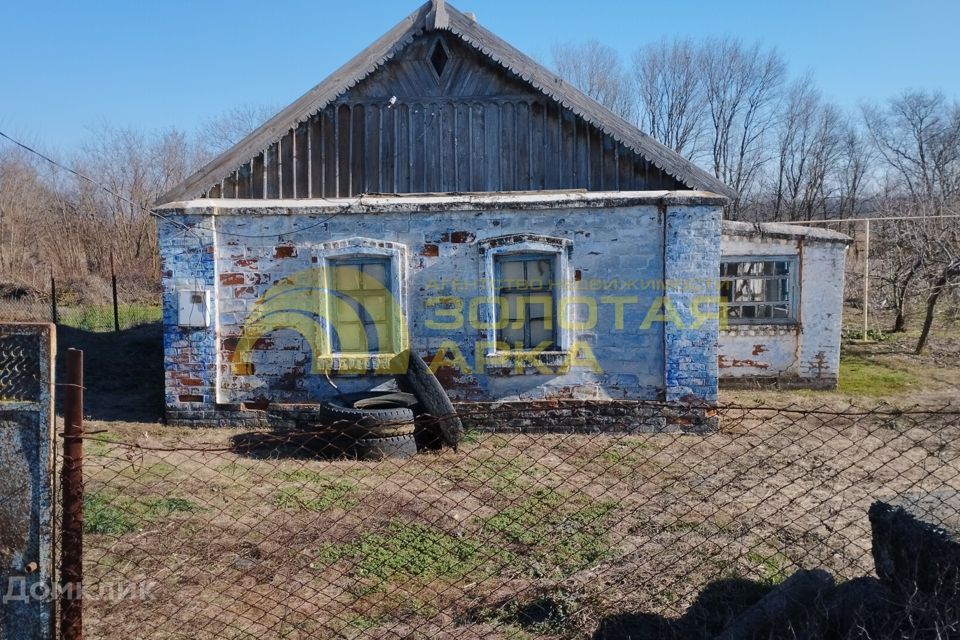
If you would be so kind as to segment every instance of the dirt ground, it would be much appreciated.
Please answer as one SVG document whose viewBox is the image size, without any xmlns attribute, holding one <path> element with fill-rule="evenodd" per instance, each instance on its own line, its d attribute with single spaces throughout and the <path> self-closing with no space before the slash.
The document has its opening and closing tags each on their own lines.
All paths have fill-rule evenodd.
<svg viewBox="0 0 960 640">
<path fill-rule="evenodd" d="M 87 349 L 88 431 L 95 432 L 86 446 L 86 569 L 89 590 L 107 595 L 86 602 L 87 638 L 653 638 L 690 611 L 697 610 L 696 625 L 684 631 L 684 638 L 712 637 L 734 615 L 799 568 L 826 568 L 842 580 L 873 574 L 867 509 L 873 500 L 960 486 L 960 329 L 938 330 L 926 356 L 911 356 L 912 337 L 899 335 L 876 344 L 846 346 L 844 359 L 849 379 L 837 392 L 740 391 L 723 393 L 720 432 L 704 436 L 679 434 L 604 436 L 541 434 L 471 434 L 462 450 L 374 464 L 328 458 L 317 438 L 220 430 L 180 430 L 160 425 L 157 328 L 147 326 L 111 340 L 89 334 L 61 335 L 61 348 L 73 343 Z M 146 585 L 145 596 L 109 597 L 132 585 Z"/>
</svg>

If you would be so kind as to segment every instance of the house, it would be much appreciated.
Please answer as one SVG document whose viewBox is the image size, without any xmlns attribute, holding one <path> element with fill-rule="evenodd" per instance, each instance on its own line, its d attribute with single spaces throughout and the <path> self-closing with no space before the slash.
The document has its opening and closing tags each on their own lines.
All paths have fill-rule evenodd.
<svg viewBox="0 0 960 640">
<path fill-rule="evenodd" d="M 721 243 L 720 293 L 728 313 L 719 338 L 720 383 L 729 387 L 754 386 L 773 383 L 782 388 L 797 387 L 832 390 L 838 383 L 845 260 L 851 237 L 830 230 L 771 223 L 757 225 L 724 220 Z"/>
<path fill-rule="evenodd" d="M 802 243 L 778 245 L 772 269 L 791 284 L 765 279 L 766 258 L 721 268 L 721 239 L 745 258 L 784 236 L 723 224 L 723 208 L 733 193 L 725 184 L 619 118 L 442 0 L 431 0 L 315 88 L 159 200 L 159 240 L 163 264 L 167 419 L 175 424 L 246 424 L 267 421 L 270 409 L 316 403 L 342 391 L 367 389 L 390 380 L 395 355 L 408 349 L 427 358 L 453 399 L 463 402 L 535 405 L 542 402 L 612 400 L 631 401 L 637 422 L 658 429 L 673 420 L 700 421 L 709 416 L 724 371 L 741 379 L 762 370 L 742 356 L 744 334 L 797 327 Z M 831 334 L 815 347 L 825 355 L 817 380 L 835 380 L 838 343 Z M 762 375 L 807 376 L 812 369 L 771 360 Z M 745 328 L 720 337 L 725 295 Z M 815 325 L 839 324 L 840 299 L 830 298 L 830 315 Z M 774 306 L 739 304 L 744 296 L 776 296 Z M 824 314 L 824 308 L 802 305 L 804 314 Z M 823 275 L 842 282 L 842 268 Z"/>
</svg>

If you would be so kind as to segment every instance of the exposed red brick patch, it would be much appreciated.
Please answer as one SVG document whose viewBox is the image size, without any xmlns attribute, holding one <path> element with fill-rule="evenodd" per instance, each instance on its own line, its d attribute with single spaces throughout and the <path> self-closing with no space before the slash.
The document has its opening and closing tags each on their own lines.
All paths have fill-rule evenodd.
<svg viewBox="0 0 960 640">
<path fill-rule="evenodd" d="M 240 273 L 226 273 L 220 275 L 220 281 L 222 285 L 227 286 L 241 285 L 244 284 L 244 275 Z"/>
<path fill-rule="evenodd" d="M 426 244 L 422 250 L 421 255 L 428 257 L 439 257 L 439 249 L 438 245 L 434 244 Z"/>
<path fill-rule="evenodd" d="M 753 348 L 752 355 L 754 356 L 758 356 L 767 351 L 766 347 L 763 345 L 754 345 L 754 350 Z"/>
<path fill-rule="evenodd" d="M 204 399 L 203 396 L 193 395 L 180 395 L 178 400 L 182 403 L 203 403 Z"/>
<path fill-rule="evenodd" d="M 183 386 L 192 387 L 199 387 L 203 386 L 203 381 L 199 379 L 193 378 L 184 378 L 179 381 Z"/>
<path fill-rule="evenodd" d="M 243 287 L 238 287 L 234 289 L 235 298 L 242 298 L 256 295 L 256 291 L 255 287 L 249 286 Z"/>
<path fill-rule="evenodd" d="M 240 268 L 251 268 L 255 269 L 258 263 L 258 258 L 243 258 L 235 260 L 235 265 Z"/>
<path fill-rule="evenodd" d="M 450 239 L 451 243 L 460 244 L 472 243 L 476 238 L 475 234 L 465 231 L 458 231 L 451 234 Z"/>
<path fill-rule="evenodd" d="M 296 247 L 292 246 L 276 246 L 275 251 L 274 258 L 280 259 L 287 258 L 292 258 L 297 256 L 297 251 Z"/>
</svg>

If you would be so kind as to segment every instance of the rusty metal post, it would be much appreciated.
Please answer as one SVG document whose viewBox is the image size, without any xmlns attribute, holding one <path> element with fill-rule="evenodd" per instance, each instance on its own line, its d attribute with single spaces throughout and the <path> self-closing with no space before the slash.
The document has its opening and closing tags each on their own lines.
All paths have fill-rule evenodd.
<svg viewBox="0 0 960 640">
<path fill-rule="evenodd" d="M 111 249 L 110 258 L 112 288 L 112 295 L 114 322 L 115 332 L 120 332 L 120 325 L 118 303 L 118 298 L 117 281 L 114 263 L 114 254 Z"/>
<path fill-rule="evenodd" d="M 50 272 L 51 296 L 51 322 L 55 325 L 59 324 L 58 310 L 57 305 L 57 295 L 56 284 L 52 268 Z"/>
<path fill-rule="evenodd" d="M 64 438 L 62 478 L 62 499 L 63 503 L 61 569 L 61 640 L 81 640 L 83 636 L 82 630 L 83 534 L 83 439 L 83 352 L 70 348 L 67 352 L 66 373 L 66 401 L 64 407 Z"/>
</svg>

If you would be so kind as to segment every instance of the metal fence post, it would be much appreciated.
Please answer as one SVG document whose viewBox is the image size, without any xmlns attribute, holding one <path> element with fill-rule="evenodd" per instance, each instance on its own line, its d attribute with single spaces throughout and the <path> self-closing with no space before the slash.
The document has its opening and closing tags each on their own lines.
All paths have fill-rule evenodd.
<svg viewBox="0 0 960 640">
<path fill-rule="evenodd" d="M 67 352 L 64 445 L 62 479 L 63 521 L 62 525 L 61 612 L 61 639 L 66 640 L 81 640 L 83 636 L 82 618 L 83 546 L 83 425 L 83 352 L 70 348 Z"/>
<path fill-rule="evenodd" d="M 110 258 L 111 277 L 112 287 L 112 293 L 113 311 L 115 332 L 120 332 L 120 326 L 118 302 L 118 296 L 117 281 L 114 263 L 114 254 L 111 249 Z"/>
</svg>

